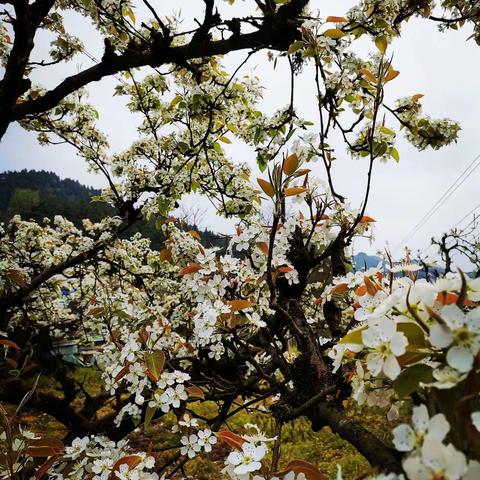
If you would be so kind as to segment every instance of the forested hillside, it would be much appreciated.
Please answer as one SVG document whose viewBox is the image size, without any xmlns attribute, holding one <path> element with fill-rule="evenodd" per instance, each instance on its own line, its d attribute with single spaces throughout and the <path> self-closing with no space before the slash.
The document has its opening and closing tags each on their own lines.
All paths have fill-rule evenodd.
<svg viewBox="0 0 480 480">
<path fill-rule="evenodd" d="M 99 221 L 107 215 L 115 215 L 114 208 L 103 202 L 95 201 L 94 198 L 100 191 L 84 185 L 73 179 L 62 179 L 53 172 L 29 170 L 23 170 L 0 173 L 0 222 L 7 222 L 13 215 L 18 214 L 23 218 L 39 221 L 46 217 L 52 219 L 57 215 L 63 216 L 71 221 L 77 226 L 81 226 L 82 220 L 87 218 L 95 222 Z M 129 233 L 140 231 L 145 236 L 151 239 L 153 248 L 161 248 L 164 239 L 162 234 L 155 226 L 155 222 L 140 221 L 133 225 Z M 203 229 L 200 233 L 204 246 L 225 246 L 225 240 L 216 233 Z M 197 229 L 197 226 L 185 225 L 189 229 Z"/>
<path fill-rule="evenodd" d="M 45 171 L 24 170 L 16 172 L 5 172 L 0 175 L 0 219 L 5 222 L 15 214 L 19 214 L 23 217 L 30 218 L 38 221 L 45 217 L 52 218 L 56 215 L 66 216 L 78 226 L 84 218 L 89 218 L 93 221 L 98 221 L 104 216 L 113 212 L 112 208 L 105 203 L 92 201 L 92 197 L 100 192 L 92 188 L 87 187 L 72 179 L 60 179 L 55 173 Z"/>
</svg>

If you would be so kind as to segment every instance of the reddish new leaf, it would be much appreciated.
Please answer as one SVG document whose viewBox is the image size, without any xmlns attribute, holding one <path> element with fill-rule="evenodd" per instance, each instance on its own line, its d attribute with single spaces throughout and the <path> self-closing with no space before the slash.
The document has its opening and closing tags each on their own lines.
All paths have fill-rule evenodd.
<svg viewBox="0 0 480 480">
<path fill-rule="evenodd" d="M 331 291 L 332 294 L 336 294 L 343 293 L 349 290 L 349 288 L 347 284 L 343 283 L 335 286 Z"/>
<path fill-rule="evenodd" d="M 350 21 L 347 18 L 339 16 L 329 16 L 326 18 L 326 22 L 337 23 L 342 23 Z"/>
<path fill-rule="evenodd" d="M 232 312 L 239 311 L 253 306 L 257 304 L 254 302 L 247 300 L 241 299 L 237 299 L 239 300 L 235 300 L 227 301 L 227 305 L 229 306 Z"/>
<path fill-rule="evenodd" d="M 264 193 L 268 195 L 270 197 L 274 197 L 275 193 L 275 191 L 273 185 L 269 182 L 258 177 L 257 181 L 259 185 L 262 189 Z"/>
<path fill-rule="evenodd" d="M 192 385 L 188 387 L 187 386 L 186 390 L 189 396 L 203 399 L 205 398 L 204 393 L 199 387 L 195 385 Z"/>
<path fill-rule="evenodd" d="M 283 166 L 283 170 L 285 174 L 289 176 L 293 174 L 297 169 L 299 165 L 299 160 L 297 155 L 295 154 L 291 154 L 293 155 L 288 156 L 285 161 Z"/>
<path fill-rule="evenodd" d="M 201 265 L 197 263 L 191 263 L 189 264 L 181 269 L 180 268 L 179 275 L 185 275 L 198 272 L 201 268 Z"/>
<path fill-rule="evenodd" d="M 297 474 L 303 473 L 307 480 L 327 480 L 327 477 L 320 472 L 317 467 L 305 461 L 296 459 L 289 462 L 284 471 L 286 473 L 292 471 Z"/>
<path fill-rule="evenodd" d="M 123 465 L 127 465 L 130 471 L 132 469 L 139 464 L 142 460 L 141 456 L 135 455 L 128 455 L 118 460 L 113 467 L 113 468 L 109 476 L 109 480 L 117 479 L 118 478 L 115 473 L 115 472 L 119 471 L 121 466 Z"/>
<path fill-rule="evenodd" d="M 21 350 L 20 349 L 16 343 L 11 340 L 7 339 L 0 339 L 0 345 L 2 345 L 19 350 Z"/>
<path fill-rule="evenodd" d="M 230 431 L 220 431 L 215 433 L 218 440 L 236 449 L 242 449 L 242 446 L 246 441 L 240 436 Z"/>
<path fill-rule="evenodd" d="M 48 457 L 62 454 L 64 449 L 63 443 L 61 440 L 49 437 L 43 437 L 43 438 L 32 440 L 29 445 L 26 451 L 29 456 L 34 457 Z"/>
</svg>

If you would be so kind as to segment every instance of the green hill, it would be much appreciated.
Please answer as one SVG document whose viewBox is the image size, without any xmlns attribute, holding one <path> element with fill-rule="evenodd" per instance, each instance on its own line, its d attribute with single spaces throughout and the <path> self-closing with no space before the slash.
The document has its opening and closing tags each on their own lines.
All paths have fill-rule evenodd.
<svg viewBox="0 0 480 480">
<path fill-rule="evenodd" d="M 114 209 L 107 204 L 102 202 L 92 201 L 92 197 L 99 194 L 99 190 L 85 186 L 75 180 L 69 179 L 62 179 L 53 172 L 27 170 L 0 173 L 0 222 L 8 222 L 13 215 L 18 214 L 23 218 L 39 221 L 46 217 L 52 219 L 56 215 L 61 215 L 67 218 L 79 227 L 83 219 L 88 218 L 93 221 L 100 221 L 104 216 L 115 214 Z M 162 233 L 155 228 L 154 222 L 140 221 L 131 228 L 129 234 L 139 231 L 145 236 L 151 239 L 153 248 L 161 248 L 164 240 Z M 199 232 L 202 238 L 202 243 L 206 246 L 225 246 L 225 239 L 210 231 L 204 230 Z M 184 226 L 189 229 L 196 228 L 191 226 Z"/>
</svg>

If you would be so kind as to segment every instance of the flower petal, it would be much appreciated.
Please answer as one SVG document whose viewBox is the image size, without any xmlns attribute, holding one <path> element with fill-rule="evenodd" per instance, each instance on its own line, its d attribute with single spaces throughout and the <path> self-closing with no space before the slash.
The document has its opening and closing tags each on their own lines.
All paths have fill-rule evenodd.
<svg viewBox="0 0 480 480">
<path fill-rule="evenodd" d="M 385 374 L 389 379 L 393 380 L 397 378 L 401 371 L 401 369 L 397 359 L 394 355 L 389 355 L 385 360 L 383 366 L 383 370 Z"/>
<path fill-rule="evenodd" d="M 396 450 L 403 452 L 411 451 L 415 448 L 416 438 L 415 434 L 413 430 L 409 425 L 405 424 L 401 424 L 393 430 L 393 442 Z"/>
<path fill-rule="evenodd" d="M 472 352 L 466 348 L 458 346 L 453 346 L 447 353 L 447 363 L 452 367 L 463 373 L 469 372 L 473 365 L 474 358 Z"/>
</svg>

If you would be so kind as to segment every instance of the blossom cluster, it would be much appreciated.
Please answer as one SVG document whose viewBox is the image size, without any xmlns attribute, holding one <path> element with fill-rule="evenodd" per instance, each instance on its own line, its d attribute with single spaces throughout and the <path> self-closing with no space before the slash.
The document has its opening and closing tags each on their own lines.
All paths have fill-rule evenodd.
<svg viewBox="0 0 480 480">
<path fill-rule="evenodd" d="M 476 303 L 480 298 L 480 281 L 461 274 L 450 274 L 431 283 L 416 278 L 412 271 L 408 277 L 384 277 L 382 273 L 372 269 L 364 272 L 336 279 L 335 284 L 326 294 L 326 298 L 344 296 L 353 302 L 353 315 L 359 326 L 346 334 L 330 353 L 337 370 L 355 359 L 352 397 L 360 404 L 366 403 L 383 407 L 390 406 L 389 418 L 398 419 L 400 406 L 406 393 L 417 392 L 450 391 L 479 369 L 476 361 L 480 348 L 480 308 Z M 451 480 L 474 477 L 479 467 L 477 462 L 468 460 L 465 454 L 451 443 L 444 443 L 452 421 L 439 412 L 429 419 L 427 406 L 413 407 L 413 429 L 404 423 L 393 430 L 395 448 L 408 454 L 404 457 L 403 466 L 409 479 L 442 477 Z M 473 404 L 465 421 L 474 427 L 478 412 Z M 459 427 L 456 419 L 455 428 Z"/>
<path fill-rule="evenodd" d="M 65 453 L 49 474 L 49 478 L 57 480 L 80 480 L 88 476 L 94 480 L 105 480 L 109 478 L 115 478 L 119 480 L 158 480 L 158 474 L 152 471 L 155 465 L 155 458 L 142 451 L 131 452 L 127 441 L 114 442 L 103 436 L 91 436 L 89 437 L 77 438 L 73 440 L 71 445 L 65 448 Z"/>
</svg>

